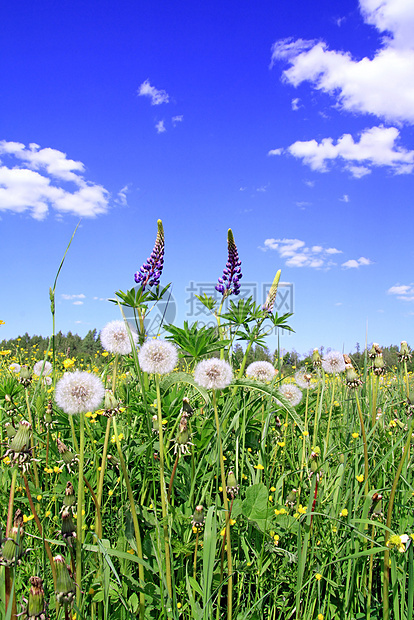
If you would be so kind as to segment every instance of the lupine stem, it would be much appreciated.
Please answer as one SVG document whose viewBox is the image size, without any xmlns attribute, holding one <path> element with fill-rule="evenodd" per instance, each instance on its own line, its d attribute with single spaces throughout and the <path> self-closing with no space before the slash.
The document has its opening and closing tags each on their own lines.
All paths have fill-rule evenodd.
<svg viewBox="0 0 414 620">
<path fill-rule="evenodd" d="M 232 570 L 231 539 L 229 521 L 229 510 L 226 486 L 226 481 L 221 437 L 220 430 L 220 424 L 218 415 L 216 391 L 213 389 L 213 402 L 217 435 L 217 442 L 219 451 L 219 455 L 221 475 L 221 482 L 223 497 L 223 503 L 226 516 L 226 522 L 225 526 L 226 530 L 227 554 L 228 568 L 228 589 L 227 612 L 227 616 L 228 620 L 231 620 L 232 616 L 232 580 L 233 582 Z"/>
<path fill-rule="evenodd" d="M 171 569 L 170 548 L 168 526 L 168 512 L 165 488 L 164 465 L 164 445 L 163 440 L 162 417 L 160 385 L 159 374 L 155 374 L 156 389 L 157 397 L 157 405 L 160 451 L 159 455 L 160 465 L 160 484 L 161 500 L 163 523 L 163 530 L 165 554 L 167 588 L 169 597 L 172 599 L 172 588 Z"/>
</svg>

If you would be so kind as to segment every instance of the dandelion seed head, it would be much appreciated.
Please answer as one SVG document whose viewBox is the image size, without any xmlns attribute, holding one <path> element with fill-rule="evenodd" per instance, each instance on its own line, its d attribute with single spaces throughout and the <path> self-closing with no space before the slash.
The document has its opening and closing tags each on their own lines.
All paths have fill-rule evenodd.
<svg viewBox="0 0 414 620">
<path fill-rule="evenodd" d="M 66 372 L 56 385 L 55 398 L 58 405 L 65 413 L 72 415 L 94 411 L 101 405 L 105 392 L 104 386 L 99 377 L 87 372 L 75 371 L 73 372 Z"/>
<path fill-rule="evenodd" d="M 252 362 L 247 368 L 246 371 L 246 376 L 250 378 L 255 379 L 259 381 L 266 382 L 271 381 L 274 377 L 276 373 L 276 370 L 270 362 L 262 361 Z"/>
<path fill-rule="evenodd" d="M 178 359 L 177 351 L 174 345 L 168 341 L 156 340 L 149 340 L 143 344 L 138 354 L 139 363 L 142 370 L 150 374 L 166 374 L 172 372 L 177 363 Z"/>
<path fill-rule="evenodd" d="M 33 374 L 39 376 L 42 374 L 43 377 L 50 375 L 53 369 L 53 368 L 52 364 L 48 361 L 44 361 L 42 360 L 35 363 L 33 369 Z M 43 371 L 42 373 L 42 369 L 43 367 Z"/>
<path fill-rule="evenodd" d="M 305 390 L 308 389 L 312 389 L 316 387 L 317 383 L 314 376 L 304 368 L 299 370 L 295 374 L 295 380 L 297 384 L 300 388 Z"/>
<path fill-rule="evenodd" d="M 207 389 L 224 389 L 230 384 L 233 378 L 233 372 L 231 366 L 224 360 L 216 358 L 211 358 L 211 359 L 200 361 L 195 370 L 194 377 L 197 384 Z"/>
<path fill-rule="evenodd" d="M 345 364 L 343 356 L 340 352 L 336 351 L 331 351 L 325 355 L 322 361 L 322 366 L 325 372 L 331 374 L 343 372 L 345 369 Z"/>
<path fill-rule="evenodd" d="M 296 385 L 292 384 L 283 384 L 279 389 L 280 394 L 286 398 L 292 406 L 297 406 L 300 402 L 302 398 L 302 393 L 300 389 Z"/>
<path fill-rule="evenodd" d="M 101 331 L 100 336 L 101 343 L 104 349 L 109 352 L 115 354 L 126 355 L 132 352 L 129 334 L 124 321 L 119 320 L 115 320 L 108 323 Z M 137 344 L 138 340 L 137 334 L 131 331 L 131 335 L 135 345 Z"/>
<path fill-rule="evenodd" d="M 10 363 L 9 370 L 12 372 L 17 374 L 20 372 L 21 368 L 21 366 L 17 363 L 12 363 L 11 365 Z"/>
</svg>

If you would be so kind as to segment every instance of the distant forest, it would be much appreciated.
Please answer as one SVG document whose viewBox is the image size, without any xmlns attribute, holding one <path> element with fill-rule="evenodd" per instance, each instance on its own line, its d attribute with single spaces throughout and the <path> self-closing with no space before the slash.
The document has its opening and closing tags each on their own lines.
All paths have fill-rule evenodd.
<svg viewBox="0 0 414 620">
<path fill-rule="evenodd" d="M 55 347 L 57 353 L 61 353 L 69 358 L 82 359 L 86 362 L 95 357 L 97 353 L 102 352 L 102 348 L 97 330 L 93 328 L 83 338 L 71 332 L 64 334 L 60 331 L 55 335 Z M 27 333 L 17 338 L 0 341 L 0 350 L 11 350 L 14 355 L 19 347 L 19 353 L 26 353 L 37 357 L 37 359 L 42 359 L 49 345 L 49 338 L 35 335 L 31 336 Z M 304 356 L 293 350 L 289 352 L 282 350 L 283 358 L 283 366 L 287 372 L 293 367 L 298 368 L 304 365 L 312 366 L 312 350 Z M 274 363 L 278 356 L 277 350 L 272 353 L 267 347 L 256 346 L 251 348 L 248 356 L 247 363 L 262 360 Z M 386 364 L 386 368 L 390 369 L 398 364 L 398 356 L 399 346 L 395 345 L 382 346 L 384 360 Z M 365 350 L 361 350 L 359 343 L 356 343 L 355 352 L 349 353 L 355 366 L 363 369 L 365 354 Z M 243 348 L 237 343 L 234 349 L 235 363 L 241 363 L 244 353 Z M 414 373 L 414 358 L 407 363 L 408 370 Z M 319 350 L 322 355 L 330 350 L 320 346 Z"/>
</svg>

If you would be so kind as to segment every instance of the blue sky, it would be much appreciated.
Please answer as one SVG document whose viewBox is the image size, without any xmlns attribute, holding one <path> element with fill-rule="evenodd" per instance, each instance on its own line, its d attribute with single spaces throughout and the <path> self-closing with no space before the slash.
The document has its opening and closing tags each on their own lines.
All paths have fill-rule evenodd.
<svg viewBox="0 0 414 620">
<path fill-rule="evenodd" d="M 357 343 L 377 341 L 384 345 L 412 339 L 414 310 L 413 242 L 414 148 L 414 3 L 405 0 L 307 1 L 169 2 L 131 1 L 30 3 L 7 3 L 1 14 L 0 215 L 2 275 L 0 339 L 25 333 L 48 335 L 51 331 L 48 291 L 75 225 L 82 218 L 57 286 L 57 330 L 84 333 L 120 316 L 116 307 L 106 301 L 116 291 L 134 287 L 134 275 L 153 247 L 158 217 L 163 220 L 167 242 L 163 283 L 172 282 L 177 324 L 205 316 L 190 316 L 190 291 L 214 285 L 225 264 L 227 228 L 232 227 L 242 263 L 243 280 L 262 303 L 262 287 L 271 282 L 277 269 L 282 268 L 282 281 L 292 284 L 295 334 L 282 336 L 282 347 L 305 352 L 320 345 L 351 352 Z"/>
</svg>

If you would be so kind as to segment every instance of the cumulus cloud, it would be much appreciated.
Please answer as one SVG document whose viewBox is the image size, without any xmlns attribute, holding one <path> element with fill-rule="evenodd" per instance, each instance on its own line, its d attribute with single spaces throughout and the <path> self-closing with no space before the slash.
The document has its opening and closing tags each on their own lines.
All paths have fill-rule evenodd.
<svg viewBox="0 0 414 620">
<path fill-rule="evenodd" d="M 61 214 L 66 213 L 82 217 L 94 217 L 107 212 L 109 208 L 109 193 L 103 186 L 86 181 L 83 175 L 85 168 L 82 162 L 68 159 L 65 153 L 51 148 L 43 148 L 32 142 L 27 148 L 23 143 L 2 141 L 0 143 L 0 211 L 10 211 L 16 213 L 22 213 L 29 211 L 32 217 L 38 220 L 43 220 L 47 215 L 50 208 Z"/>
<path fill-rule="evenodd" d="M 326 172 L 332 162 L 338 162 L 355 177 L 359 178 L 370 173 L 372 167 L 386 167 L 396 174 L 403 174 L 412 173 L 414 166 L 414 151 L 406 149 L 398 145 L 398 141 L 400 133 L 398 128 L 379 126 L 364 130 L 359 136 L 359 140 L 355 140 L 350 134 L 345 134 L 336 141 L 332 138 L 325 138 L 318 142 L 316 140 L 298 141 L 288 147 L 287 152 L 294 157 L 300 159 L 313 170 L 321 172 Z"/>
<path fill-rule="evenodd" d="M 373 264 L 371 260 L 364 257 L 360 257 L 359 259 L 352 259 L 345 262 L 341 265 L 344 269 L 358 268 L 361 266 L 365 266 Z"/>
<path fill-rule="evenodd" d="M 61 298 L 65 300 L 81 300 L 86 298 L 87 297 L 83 294 L 61 294 Z"/>
<path fill-rule="evenodd" d="M 160 120 L 160 121 L 156 123 L 155 127 L 157 131 L 157 133 L 162 133 L 166 131 L 166 126 L 165 128 L 164 120 Z"/>
<path fill-rule="evenodd" d="M 404 285 L 398 285 L 393 286 L 388 289 L 387 293 L 391 295 L 396 295 L 399 300 L 406 301 L 414 301 L 414 284 Z"/>
<path fill-rule="evenodd" d="M 173 126 L 176 126 L 176 124 L 182 122 L 183 120 L 183 115 L 175 115 L 177 116 L 173 116 L 172 119 Z"/>
<path fill-rule="evenodd" d="M 355 112 L 373 114 L 381 118 L 395 122 L 414 122 L 414 40 L 412 36 L 414 29 L 414 4 L 403 0 L 360 0 L 360 8 L 364 20 L 385 34 L 382 45 L 371 58 L 354 59 L 349 52 L 330 50 L 324 41 L 287 39 L 278 41 L 272 47 L 272 65 L 278 60 L 288 62 L 290 66 L 283 73 L 284 81 L 296 86 L 307 80 L 315 88 L 336 97 L 337 103 L 345 109 Z"/>
<path fill-rule="evenodd" d="M 331 95 L 334 107 L 354 113 L 373 115 L 391 124 L 414 124 L 414 12 L 414 3 L 403 0 L 359 0 L 360 10 L 365 22 L 375 27 L 382 36 L 381 43 L 370 57 L 354 58 L 350 52 L 329 49 L 327 43 L 321 40 L 285 39 L 276 41 L 272 48 L 271 67 L 277 62 L 283 62 L 288 67 L 283 71 L 282 78 L 286 83 L 296 87 L 307 81 L 313 89 Z M 370 172 L 373 166 L 387 166 L 397 174 L 413 172 L 413 152 L 395 145 L 400 133 L 396 127 L 377 126 L 362 133 L 359 142 L 355 140 L 347 133 L 337 140 L 328 137 L 321 141 L 295 142 L 285 151 L 300 158 L 314 170 L 327 171 L 327 161 L 344 161 L 349 163 L 344 167 L 356 178 L 361 178 Z"/>
<path fill-rule="evenodd" d="M 289 238 L 279 239 L 269 238 L 264 241 L 264 246 L 261 250 L 273 250 L 277 251 L 280 257 L 285 260 L 286 266 L 293 267 L 309 267 L 319 269 L 323 268 L 328 269 L 336 264 L 332 259 L 332 255 L 342 253 L 342 251 L 335 248 L 325 248 L 320 245 L 315 245 L 308 247 L 304 241 L 297 239 L 287 239 Z"/>
<path fill-rule="evenodd" d="M 161 90 L 157 89 L 150 84 L 149 79 L 146 79 L 140 86 L 138 90 L 138 96 L 148 96 L 151 100 L 151 105 L 158 105 L 169 102 L 169 96 L 165 90 Z"/>
</svg>

